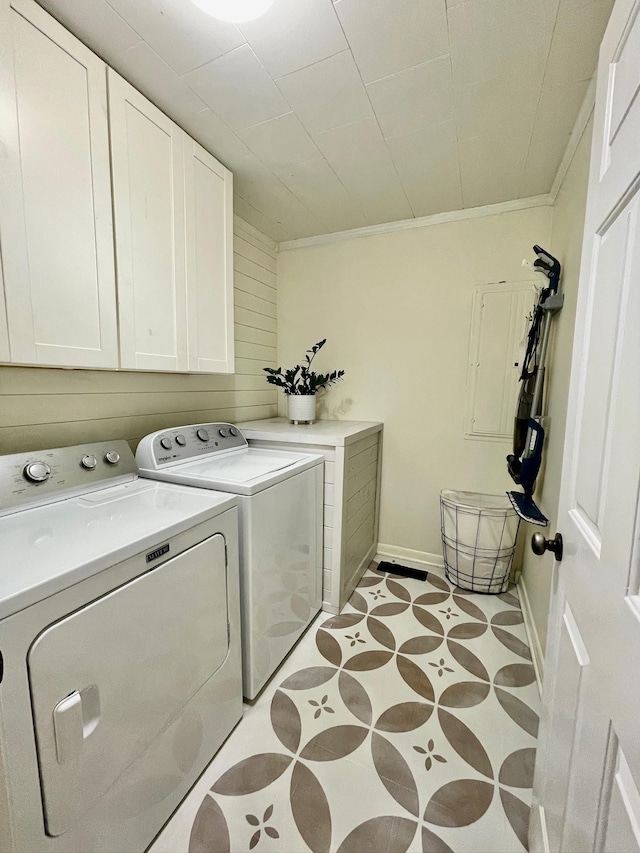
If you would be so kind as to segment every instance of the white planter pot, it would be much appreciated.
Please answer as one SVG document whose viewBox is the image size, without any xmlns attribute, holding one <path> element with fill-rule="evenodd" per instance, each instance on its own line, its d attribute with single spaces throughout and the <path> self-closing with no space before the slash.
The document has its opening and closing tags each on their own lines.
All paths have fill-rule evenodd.
<svg viewBox="0 0 640 853">
<path fill-rule="evenodd" d="M 315 419 L 316 409 L 316 399 L 315 395 L 287 395 L 288 413 L 288 417 L 291 422 L 295 424 L 304 423 L 313 423 Z"/>
</svg>

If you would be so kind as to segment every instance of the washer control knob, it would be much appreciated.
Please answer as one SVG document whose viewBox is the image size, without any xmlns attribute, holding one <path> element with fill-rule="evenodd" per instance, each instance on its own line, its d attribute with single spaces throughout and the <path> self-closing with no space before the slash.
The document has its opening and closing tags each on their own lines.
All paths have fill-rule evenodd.
<svg viewBox="0 0 640 853">
<path fill-rule="evenodd" d="M 175 437 L 176 444 L 181 447 L 187 446 L 186 445 L 186 439 L 184 435 L 180 434 Z"/>
<path fill-rule="evenodd" d="M 172 443 L 170 439 L 165 437 L 160 440 L 160 444 L 162 448 L 166 450 L 170 450 L 172 445 Z"/>
<path fill-rule="evenodd" d="M 199 428 L 196 433 L 198 439 L 204 442 L 210 441 L 209 440 L 209 434 L 206 429 L 200 428 Z"/>
<path fill-rule="evenodd" d="M 104 461 L 111 465 L 116 465 L 120 460 L 120 454 L 116 451 L 109 451 L 105 454 Z"/>
<path fill-rule="evenodd" d="M 219 430 L 219 434 L 222 438 L 226 438 L 229 434 L 229 430 L 225 428 L 220 428 Z"/>
<path fill-rule="evenodd" d="M 235 427 L 230 427 L 229 432 L 233 437 L 238 436 L 239 432 L 238 431 Z"/>
<path fill-rule="evenodd" d="M 94 470 L 97 465 L 97 460 L 95 456 L 88 454 L 83 457 L 81 461 L 81 465 L 84 469 L 89 470 Z"/>
<path fill-rule="evenodd" d="M 26 464 L 23 469 L 23 475 L 26 480 L 33 483 L 41 483 L 46 481 L 50 478 L 51 471 L 50 467 L 45 463 L 39 461 L 35 461 Z"/>
</svg>

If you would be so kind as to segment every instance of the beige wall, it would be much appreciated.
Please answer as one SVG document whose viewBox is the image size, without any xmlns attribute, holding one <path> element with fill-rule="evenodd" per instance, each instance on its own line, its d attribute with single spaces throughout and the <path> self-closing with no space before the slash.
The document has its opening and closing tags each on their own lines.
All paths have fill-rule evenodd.
<svg viewBox="0 0 640 853">
<path fill-rule="evenodd" d="M 298 362 L 311 344 L 326 336 L 329 340 L 317 360 L 320 369 L 346 368 L 346 380 L 329 391 L 320 410 L 323 417 L 384 421 L 384 435 L 380 535 L 381 543 L 433 555 L 441 554 L 438 492 L 443 488 L 501 492 L 513 485 L 507 476 L 505 458 L 511 443 L 464 439 L 465 389 L 473 288 L 480 283 L 532 280 L 532 272 L 522 267 L 522 259 L 533 259 L 532 244 L 550 245 L 552 214 L 547 206 L 280 252 L 278 259 L 278 363 L 287 366 Z"/>
<path fill-rule="evenodd" d="M 565 295 L 564 307 L 554 320 L 552 345 L 548 362 L 546 411 L 551 420 L 547 437 L 544 480 L 537 490 L 536 499 L 549 519 L 549 535 L 553 536 L 557 528 L 557 518 L 572 349 L 586 201 L 592 130 L 592 120 L 587 126 L 562 185 L 553 210 L 551 250 L 563 263 L 562 289 Z M 540 651 L 544 652 L 546 640 L 548 608 L 554 560 L 550 553 L 535 558 L 529 547 L 529 538 L 534 529 L 528 525 L 523 532 L 526 537 L 522 577 L 536 629 Z"/>
<path fill-rule="evenodd" d="M 234 242 L 235 321 L 236 374 L 227 376 L 0 367 L 0 454 L 76 444 L 87 441 L 126 438 L 134 448 L 146 433 L 169 426 L 217 420 L 235 422 L 276 415 L 276 392 L 268 387 L 261 369 L 267 365 L 276 366 L 276 256 L 270 240 L 261 240 L 254 230 L 236 221 Z"/>
</svg>

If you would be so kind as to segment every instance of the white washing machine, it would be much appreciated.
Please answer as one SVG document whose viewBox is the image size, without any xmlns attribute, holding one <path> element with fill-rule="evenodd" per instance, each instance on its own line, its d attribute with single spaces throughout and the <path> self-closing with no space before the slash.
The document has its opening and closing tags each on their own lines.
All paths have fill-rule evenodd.
<svg viewBox="0 0 640 853">
<path fill-rule="evenodd" d="M 0 456 L 0 851 L 49 851 L 143 851 L 150 844 L 240 718 L 242 706 L 236 499 L 227 494 L 198 491 L 137 478 L 134 457 L 125 441 Z"/>
<path fill-rule="evenodd" d="M 254 699 L 320 609 L 322 597 L 322 559 L 323 457 L 315 454 L 285 452 L 250 447 L 238 427 L 224 423 L 211 423 L 160 431 L 143 438 L 135 455 L 142 476 L 200 488 L 220 490 L 238 495 L 240 526 L 240 561 L 244 696 Z"/>
</svg>

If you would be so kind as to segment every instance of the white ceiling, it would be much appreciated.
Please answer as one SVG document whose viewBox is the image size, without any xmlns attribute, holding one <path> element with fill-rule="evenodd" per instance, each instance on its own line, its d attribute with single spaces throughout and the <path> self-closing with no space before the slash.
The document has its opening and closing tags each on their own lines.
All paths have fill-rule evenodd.
<svg viewBox="0 0 640 853">
<path fill-rule="evenodd" d="M 236 212 L 277 242 L 543 194 L 550 190 L 597 59 L 597 50 L 614 0 L 278 0 L 260 20 L 236 26 L 211 19 L 188 0 L 38 0 L 48 10 L 235 173 Z"/>
</svg>

